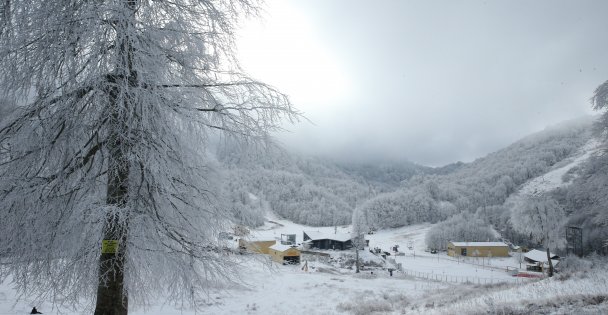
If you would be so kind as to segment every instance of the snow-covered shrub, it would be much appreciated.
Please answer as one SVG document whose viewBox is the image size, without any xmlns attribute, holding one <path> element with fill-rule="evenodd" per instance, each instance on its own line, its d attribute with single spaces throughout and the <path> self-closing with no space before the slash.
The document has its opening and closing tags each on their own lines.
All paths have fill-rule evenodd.
<svg viewBox="0 0 608 315">
<path fill-rule="evenodd" d="M 559 266 L 561 271 L 564 272 L 585 271 L 589 271 L 594 265 L 593 261 L 589 259 L 576 257 L 573 254 L 561 259 Z"/>
<path fill-rule="evenodd" d="M 484 300 L 487 303 L 477 309 L 472 310 L 467 314 L 474 315 L 499 314 L 504 315 L 550 314 L 605 314 L 608 309 L 608 299 L 606 295 L 571 295 L 558 298 L 539 300 L 529 300 L 519 305 L 503 304 L 496 305 L 492 302 L 488 303 L 488 299 Z"/>
<path fill-rule="evenodd" d="M 369 299 L 364 299 L 366 300 L 362 300 L 349 303 L 347 302 L 338 304 L 338 310 L 348 312 L 355 315 L 367 315 L 377 313 L 384 313 L 392 311 L 390 304 L 385 301 Z"/>
<path fill-rule="evenodd" d="M 355 315 L 384 314 L 388 312 L 395 312 L 404 311 L 406 307 L 410 304 L 409 300 L 404 294 L 391 294 L 387 292 L 383 292 L 378 295 L 372 291 L 366 290 L 350 302 L 343 302 L 338 304 L 337 308 L 339 311 L 348 312 Z"/>
<path fill-rule="evenodd" d="M 368 251 L 363 250 L 359 252 L 359 258 L 365 267 L 383 267 L 385 264 L 385 260 L 380 257 L 373 254 Z"/>
<path fill-rule="evenodd" d="M 608 264 L 603 256 L 593 253 L 594 254 L 582 258 L 572 255 L 567 256 L 561 260 L 559 265 L 557 266 L 559 271 L 556 279 L 562 281 L 568 280 L 572 277 L 579 278 L 584 278 L 593 274 L 594 270 L 605 270 Z"/>
</svg>

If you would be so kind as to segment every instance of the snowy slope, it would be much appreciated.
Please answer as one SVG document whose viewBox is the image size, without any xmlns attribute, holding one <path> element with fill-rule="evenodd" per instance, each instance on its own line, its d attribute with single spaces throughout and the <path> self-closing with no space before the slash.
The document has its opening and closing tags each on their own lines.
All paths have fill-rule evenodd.
<svg viewBox="0 0 608 315">
<path fill-rule="evenodd" d="M 566 161 L 558 165 L 553 169 L 546 173 L 530 180 L 521 187 L 520 193 L 525 194 L 534 194 L 547 192 L 559 187 L 565 186 L 571 183 L 572 179 L 564 182 L 564 175 L 569 171 L 580 165 L 593 156 L 599 154 L 600 150 L 600 142 L 594 138 L 590 140 Z"/>
</svg>

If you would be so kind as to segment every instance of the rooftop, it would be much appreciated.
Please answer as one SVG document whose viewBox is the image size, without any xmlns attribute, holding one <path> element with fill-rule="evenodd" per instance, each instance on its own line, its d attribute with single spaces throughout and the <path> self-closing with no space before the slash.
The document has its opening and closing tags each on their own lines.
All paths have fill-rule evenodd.
<svg viewBox="0 0 608 315">
<path fill-rule="evenodd" d="M 524 254 L 524 257 L 537 262 L 547 262 L 547 255 L 546 251 L 542 251 L 534 249 Z M 552 253 L 550 253 L 552 261 L 556 258 L 558 258 L 558 256 Z"/>
<path fill-rule="evenodd" d="M 304 231 L 305 234 L 313 240 L 317 240 L 328 239 L 337 241 L 341 242 L 345 242 L 351 239 L 351 235 L 347 233 L 325 233 L 317 231 Z"/>
<path fill-rule="evenodd" d="M 290 245 L 286 245 L 279 243 L 278 243 L 268 247 L 271 249 L 276 250 L 282 252 L 283 252 L 291 248 L 295 248 L 294 246 Z"/>
<path fill-rule="evenodd" d="M 508 245 L 502 242 L 449 242 L 451 243 L 455 246 L 462 247 L 474 246 L 485 247 L 508 247 Z"/>
</svg>

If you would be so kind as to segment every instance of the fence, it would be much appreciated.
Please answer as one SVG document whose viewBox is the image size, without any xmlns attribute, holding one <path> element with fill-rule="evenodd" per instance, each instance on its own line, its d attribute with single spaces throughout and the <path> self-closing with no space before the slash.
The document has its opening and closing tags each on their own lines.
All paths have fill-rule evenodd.
<svg viewBox="0 0 608 315">
<path fill-rule="evenodd" d="M 487 278 L 471 276 L 462 276 L 428 273 L 405 269 L 402 268 L 402 263 L 397 263 L 395 258 L 386 257 L 385 261 L 395 266 L 396 270 L 403 272 L 403 274 L 414 277 L 427 280 L 454 283 L 488 284 L 509 283 L 518 285 L 540 280 L 536 278 L 526 278 L 518 277 L 506 278 L 502 277 L 496 278 Z M 443 260 L 467 264 L 474 265 L 487 270 L 492 270 L 506 272 L 511 272 L 517 270 L 517 268 L 505 266 L 501 267 L 497 266 L 492 266 L 488 264 L 481 263 L 480 265 L 478 261 L 467 259 L 449 258 L 439 257 L 419 256 L 420 259 L 432 259 Z M 413 257 L 416 258 L 415 254 Z"/>
<path fill-rule="evenodd" d="M 460 276 L 440 274 L 428 273 L 404 269 L 402 267 L 401 271 L 406 275 L 417 278 L 424 279 L 432 281 L 437 281 L 455 283 L 485 284 L 496 284 L 500 283 L 523 284 L 533 281 L 532 279 L 526 278 L 515 277 L 511 278 L 485 278 L 470 276 Z"/>
</svg>

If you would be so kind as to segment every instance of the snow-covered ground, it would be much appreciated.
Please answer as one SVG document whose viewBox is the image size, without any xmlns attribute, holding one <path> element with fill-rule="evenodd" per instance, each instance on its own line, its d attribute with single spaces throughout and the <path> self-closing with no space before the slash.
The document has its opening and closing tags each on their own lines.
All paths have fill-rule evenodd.
<svg viewBox="0 0 608 315">
<path fill-rule="evenodd" d="M 365 237 L 370 239 L 370 247 L 379 247 L 383 250 L 390 252 L 393 246 L 398 245 L 398 249 L 405 256 L 393 256 L 397 263 L 401 264 L 403 269 L 415 273 L 421 273 L 431 278 L 443 277 L 444 281 L 461 282 L 467 281 L 478 283 L 486 283 L 504 281 L 515 281 L 509 272 L 519 268 L 519 254 L 515 253 L 512 257 L 477 258 L 471 257 L 465 258 L 453 258 L 442 252 L 435 254 L 425 251 L 426 247 L 424 237 L 432 225 L 428 224 L 422 224 L 402 228 L 379 231 Z"/>
<path fill-rule="evenodd" d="M 158 304 L 145 308 L 132 305 L 130 314 L 172 315 L 193 314 L 363 314 L 374 312 L 387 314 L 418 311 L 436 305 L 434 301 L 449 297 L 454 291 L 471 290 L 477 292 L 475 296 L 486 293 L 484 289 L 476 289 L 475 285 L 455 283 L 454 278 L 467 277 L 471 283 L 490 283 L 474 279 L 490 279 L 494 282 L 514 280 L 505 269 L 518 265 L 517 257 L 462 261 L 454 260 L 443 253 L 433 254 L 424 251 L 424 235 L 432 225 L 425 224 L 386 230 L 365 237 L 370 240 L 370 248 L 379 247 L 388 252 L 396 244 L 405 256 L 390 255 L 409 273 L 395 272 L 392 277 L 381 266 L 374 269 L 365 269 L 357 275 L 354 270 L 316 261 L 309 261 L 309 270 L 305 271 L 299 266 L 284 266 L 272 263 L 264 255 L 248 255 L 262 259 L 251 259 L 246 262 L 242 271 L 244 285 L 211 292 L 199 311 L 181 310 L 170 304 Z M 62 314 L 71 315 L 82 314 L 82 310 L 56 310 L 46 301 L 15 300 L 16 294 L 8 283 L 0 284 L 0 315 L 11 314 L 27 314 L 35 304 L 44 314 Z M 262 228 L 251 233 L 257 238 L 280 238 L 281 234 L 296 234 L 297 242 L 301 242 L 303 230 L 335 233 L 335 227 L 316 228 L 299 225 L 274 217 Z M 498 296 L 494 289 L 488 291 L 502 301 L 510 297 L 519 297 L 520 291 L 533 283 L 504 284 L 505 293 Z M 469 303 L 482 307 L 485 300 L 470 296 Z M 349 233 L 351 228 L 338 226 L 337 233 Z M 360 254 L 367 259 L 371 257 L 381 260 L 366 250 Z M 337 256 L 346 254 L 340 251 L 326 251 Z M 426 280 L 433 274 L 438 281 Z M 436 292 L 444 292 L 439 298 Z"/>
</svg>

